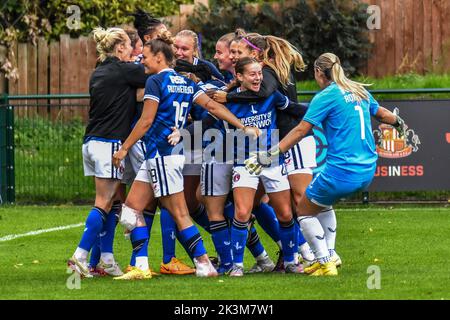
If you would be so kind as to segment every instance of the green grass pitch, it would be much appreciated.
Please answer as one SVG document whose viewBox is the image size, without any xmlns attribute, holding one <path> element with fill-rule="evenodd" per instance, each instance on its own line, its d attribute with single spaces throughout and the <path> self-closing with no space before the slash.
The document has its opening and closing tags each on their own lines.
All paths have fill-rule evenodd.
<svg viewBox="0 0 450 320">
<path fill-rule="evenodd" d="M 372 206 L 367 208 L 337 208 L 338 227 L 337 250 L 344 262 L 338 277 L 326 277 L 314 278 L 302 275 L 267 274 L 247 275 L 242 278 L 223 277 L 203 279 L 192 276 L 158 276 L 146 281 L 118 282 L 107 277 L 81 280 L 80 289 L 69 289 L 66 284 L 70 275 L 66 273 L 66 260 L 71 256 L 79 241 L 83 227 L 79 227 L 19 238 L 8 241 L 0 241 L 0 299 L 175 299 L 186 300 L 197 299 L 242 300 L 265 299 L 450 299 L 449 255 L 447 251 L 450 247 L 449 222 L 450 207 L 384 208 Z M 89 210 L 87 206 L 27 207 L 0 207 L 0 238 L 11 235 L 83 222 Z M 162 255 L 159 216 L 157 216 L 152 229 L 149 257 L 152 268 L 158 270 Z M 122 235 L 122 229 L 118 226 L 115 243 L 115 256 L 123 268 L 128 263 L 131 247 Z M 261 230 L 260 234 L 264 245 L 272 258 L 276 260 L 276 245 Z M 373 285 L 371 266 L 379 266 L 381 289 L 368 289 L 368 283 Z M 181 246 L 177 244 L 177 257 L 190 262 Z M 207 250 L 214 255 L 212 241 L 203 233 Z M 254 261 L 250 253 L 245 251 L 246 268 L 250 268 Z"/>
</svg>

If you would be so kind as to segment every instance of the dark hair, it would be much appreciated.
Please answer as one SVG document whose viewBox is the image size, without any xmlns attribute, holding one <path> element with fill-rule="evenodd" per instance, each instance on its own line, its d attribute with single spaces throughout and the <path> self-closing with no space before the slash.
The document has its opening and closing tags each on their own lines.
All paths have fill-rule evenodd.
<svg viewBox="0 0 450 320">
<path fill-rule="evenodd" d="M 132 48 L 134 49 L 139 38 L 140 38 L 138 34 L 137 30 L 130 26 L 125 26 L 123 29 L 127 34 L 130 39 Z"/>
<path fill-rule="evenodd" d="M 262 59 L 262 52 L 267 48 L 267 44 L 266 39 L 265 37 L 259 34 L 255 33 L 249 33 L 244 36 L 240 39 L 246 44 L 246 46 L 250 51 L 255 50 L 259 52 L 258 57 L 261 61 Z"/>
<path fill-rule="evenodd" d="M 137 8 L 135 13 L 131 14 L 135 17 L 134 23 L 134 26 L 137 30 L 138 34 L 142 41 L 144 41 L 144 36 L 149 34 L 151 35 L 156 31 L 159 26 L 163 24 L 162 21 L 152 16 L 150 13 L 146 12 L 139 8 Z"/>
<path fill-rule="evenodd" d="M 146 42 L 144 46 L 148 47 L 151 52 L 155 55 L 160 52 L 163 54 L 166 60 L 169 65 L 173 65 L 175 58 L 174 52 L 172 47 L 173 43 L 174 43 L 170 32 L 166 30 L 165 32 L 159 33 L 155 39 L 150 40 Z"/>
<path fill-rule="evenodd" d="M 238 73 L 243 74 L 244 71 L 246 66 L 250 64 L 256 63 L 259 64 L 259 63 L 256 59 L 249 57 L 245 57 L 238 60 L 235 66 L 235 70 L 236 74 Z"/>
<path fill-rule="evenodd" d="M 212 79 L 212 74 L 210 68 L 207 64 L 203 64 L 194 65 L 184 60 L 178 59 L 176 61 L 176 66 L 175 64 L 174 70 L 180 73 L 182 72 L 187 73 L 191 73 L 195 75 L 200 81 L 204 82 L 208 81 Z"/>
</svg>

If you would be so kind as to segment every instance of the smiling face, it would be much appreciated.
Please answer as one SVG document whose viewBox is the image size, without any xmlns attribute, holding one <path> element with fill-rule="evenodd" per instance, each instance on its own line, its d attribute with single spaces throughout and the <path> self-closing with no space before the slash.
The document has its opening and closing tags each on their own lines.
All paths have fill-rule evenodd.
<svg viewBox="0 0 450 320">
<path fill-rule="evenodd" d="M 178 36 L 175 38 L 174 45 L 176 58 L 179 59 L 184 60 L 190 63 L 193 63 L 195 51 L 195 47 L 194 40 L 192 37 L 184 36 Z"/>
<path fill-rule="evenodd" d="M 230 58 L 230 49 L 227 44 L 227 43 L 223 41 L 220 41 L 216 43 L 216 52 L 214 56 L 214 59 L 216 59 L 220 70 L 231 71 L 233 70 L 233 62 Z"/>
<path fill-rule="evenodd" d="M 261 83 L 263 78 L 262 73 L 262 68 L 260 64 L 255 62 L 249 64 L 244 67 L 244 73 L 237 73 L 236 76 L 241 84 L 241 90 L 249 90 L 257 92 L 260 90 Z"/>
<path fill-rule="evenodd" d="M 232 64 L 233 68 L 235 67 L 236 63 L 238 60 L 239 59 L 238 54 L 239 42 L 237 41 L 232 41 L 230 45 L 229 54 L 229 58 Z"/>
<path fill-rule="evenodd" d="M 143 50 L 143 55 L 142 62 L 145 68 L 145 73 L 148 74 L 155 74 L 159 72 L 162 68 L 161 67 L 161 53 L 156 54 L 156 55 L 151 52 L 150 48 L 146 45 Z"/>
</svg>

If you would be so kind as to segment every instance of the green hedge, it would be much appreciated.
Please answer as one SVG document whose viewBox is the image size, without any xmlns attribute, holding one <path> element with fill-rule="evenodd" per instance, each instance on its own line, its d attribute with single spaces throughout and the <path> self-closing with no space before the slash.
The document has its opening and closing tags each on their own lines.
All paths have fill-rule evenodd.
<svg viewBox="0 0 450 320">
<path fill-rule="evenodd" d="M 202 34 L 202 49 L 206 57 L 213 57 L 216 40 L 224 34 L 234 31 L 238 27 L 243 28 L 249 32 L 257 32 L 264 35 L 269 34 L 287 39 L 299 49 L 309 67 L 307 71 L 307 77 L 313 78 L 313 71 L 312 64 L 319 55 L 325 52 L 333 52 L 339 56 L 347 72 L 351 75 L 357 74 L 357 70 L 367 62 L 370 47 L 366 23 L 368 16 L 366 12 L 367 5 L 357 0 L 320 0 L 314 1 L 298 0 L 294 6 L 285 7 L 282 1 L 280 13 L 275 13 L 270 4 L 266 3 L 262 4 L 260 10 L 256 12 L 250 11 L 247 6 L 247 1 L 229 1 L 211 1 L 209 8 L 201 6 L 196 9 L 194 15 L 189 18 L 189 24 L 191 29 Z"/>
</svg>

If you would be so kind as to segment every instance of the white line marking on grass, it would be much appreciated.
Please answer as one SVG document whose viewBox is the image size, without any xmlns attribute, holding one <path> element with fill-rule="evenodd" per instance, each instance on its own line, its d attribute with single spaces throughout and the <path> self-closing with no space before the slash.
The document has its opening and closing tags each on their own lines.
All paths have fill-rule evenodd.
<svg viewBox="0 0 450 320">
<path fill-rule="evenodd" d="M 79 224 L 75 224 L 69 225 L 56 227 L 47 229 L 32 231 L 22 234 L 14 234 L 5 236 L 0 238 L 0 242 L 3 242 L 13 240 L 19 238 L 28 236 L 32 236 L 55 231 L 59 231 L 74 228 L 76 228 L 84 225 L 84 223 L 77 223 Z"/>
</svg>

